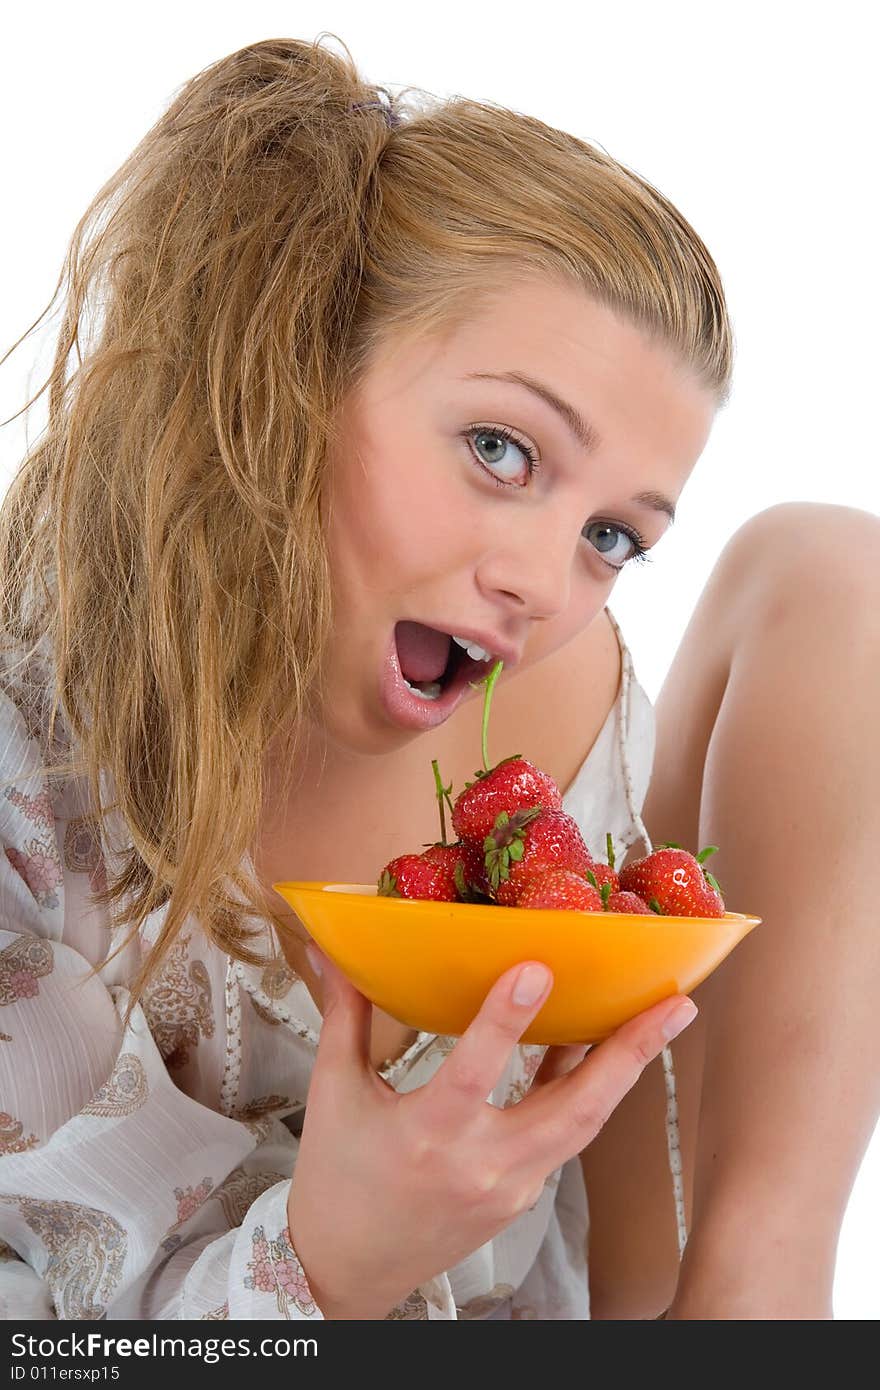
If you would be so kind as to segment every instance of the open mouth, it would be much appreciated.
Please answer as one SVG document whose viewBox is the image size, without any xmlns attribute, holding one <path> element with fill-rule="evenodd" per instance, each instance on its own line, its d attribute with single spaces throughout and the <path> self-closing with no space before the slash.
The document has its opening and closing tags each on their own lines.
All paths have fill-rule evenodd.
<svg viewBox="0 0 880 1390">
<path fill-rule="evenodd" d="M 398 661 L 403 682 L 416 697 L 432 701 L 441 700 L 448 692 L 462 690 L 470 681 L 483 678 L 491 668 L 491 662 L 472 658 L 467 651 L 448 634 L 414 622 L 399 622 L 395 628 Z M 445 649 L 445 662 L 441 670 L 437 670 Z"/>
<path fill-rule="evenodd" d="M 473 658 L 448 634 L 410 620 L 403 620 L 396 624 L 390 643 L 382 681 L 383 698 L 387 709 L 397 724 L 413 729 L 427 729 L 443 723 L 467 694 L 470 684 L 484 679 L 491 667 L 491 663 Z"/>
</svg>

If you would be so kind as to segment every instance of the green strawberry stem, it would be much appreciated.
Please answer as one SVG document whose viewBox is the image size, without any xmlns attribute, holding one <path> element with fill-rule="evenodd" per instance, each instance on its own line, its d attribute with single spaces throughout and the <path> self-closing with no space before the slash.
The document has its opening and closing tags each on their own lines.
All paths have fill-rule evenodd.
<svg viewBox="0 0 880 1390">
<path fill-rule="evenodd" d="M 489 716 L 494 685 L 503 667 L 503 660 L 498 659 L 489 674 L 480 681 L 470 683 L 472 688 L 478 689 L 481 684 L 485 687 L 482 723 L 481 742 L 483 769 L 486 773 L 490 770 L 488 758 L 487 739 Z"/>
<path fill-rule="evenodd" d="M 440 816 L 441 830 L 441 842 L 444 847 L 447 845 L 444 806 L 444 800 L 448 800 L 452 790 L 452 783 L 448 788 L 443 785 L 439 770 L 438 760 L 433 759 L 431 763 L 434 776 Z M 452 806 L 450 801 L 450 813 L 452 810 Z"/>
<path fill-rule="evenodd" d="M 606 847 L 607 861 L 611 869 L 614 870 L 615 866 L 615 856 L 613 846 L 613 842 L 611 832 L 606 832 Z"/>
</svg>

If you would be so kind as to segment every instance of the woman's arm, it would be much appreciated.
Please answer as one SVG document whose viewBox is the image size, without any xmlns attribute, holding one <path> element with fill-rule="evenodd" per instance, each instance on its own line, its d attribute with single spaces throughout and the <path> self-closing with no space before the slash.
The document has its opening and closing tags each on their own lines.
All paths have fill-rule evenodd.
<svg viewBox="0 0 880 1390">
<path fill-rule="evenodd" d="M 852 508 L 813 506 L 775 509 L 754 520 L 749 548 L 758 582 L 738 636 L 726 690 L 709 740 L 699 810 L 699 843 L 721 845 L 715 868 L 731 905 L 759 912 L 764 921 L 699 991 L 707 1039 L 694 1163 L 693 1227 L 670 1317 L 831 1318 L 836 1248 L 848 1198 L 880 1109 L 880 1077 L 875 1061 L 880 1040 L 876 1002 L 880 981 L 876 896 L 871 868 L 880 832 L 880 744 L 875 717 L 880 676 L 880 587 L 875 566 L 863 562 L 880 541 L 880 520 Z"/>
<path fill-rule="evenodd" d="M 590 1272 L 594 1317 L 648 1319 L 670 1305 L 669 1318 L 829 1317 L 839 1225 L 879 1108 L 876 998 L 880 977 L 873 885 L 868 872 L 879 831 L 877 788 L 880 756 L 874 711 L 880 680 L 877 573 L 861 558 L 876 552 L 879 519 L 852 508 L 786 503 L 752 518 L 727 545 L 694 612 L 658 700 L 655 769 L 642 814 L 652 836 L 692 846 L 720 845 L 712 865 L 730 907 L 760 913 L 764 922 L 693 995 L 701 1015 L 674 1045 L 684 1178 L 690 1239 L 680 1269 L 665 1141 L 663 1076 L 654 1062 L 582 1157 L 591 1211 Z"/>
</svg>

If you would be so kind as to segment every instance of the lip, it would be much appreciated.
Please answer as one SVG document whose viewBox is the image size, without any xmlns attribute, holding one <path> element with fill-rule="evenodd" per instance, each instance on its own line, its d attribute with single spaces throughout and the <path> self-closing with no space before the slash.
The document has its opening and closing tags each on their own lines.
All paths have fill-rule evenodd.
<svg viewBox="0 0 880 1390">
<path fill-rule="evenodd" d="M 437 700 L 426 701 L 411 693 L 405 684 L 398 658 L 395 625 L 391 631 L 380 680 L 380 696 L 387 713 L 398 726 L 414 730 L 423 731 L 438 727 L 446 721 L 468 693 L 470 681 L 484 677 L 492 668 L 493 662 L 474 662 L 462 648 L 462 660 L 448 687 Z M 456 635 L 471 637 L 471 633 L 462 632 Z M 478 635 L 473 634 L 473 641 L 480 642 Z"/>
</svg>

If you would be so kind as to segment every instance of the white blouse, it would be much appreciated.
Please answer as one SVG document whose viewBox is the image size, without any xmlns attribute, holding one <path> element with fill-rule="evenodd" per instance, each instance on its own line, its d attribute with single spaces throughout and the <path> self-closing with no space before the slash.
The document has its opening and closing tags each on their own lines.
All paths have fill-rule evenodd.
<svg viewBox="0 0 880 1390">
<path fill-rule="evenodd" d="M 89 975 L 125 934 L 89 901 L 128 837 L 118 818 L 102 829 L 89 811 L 87 780 L 47 777 L 43 764 L 64 755 L 67 735 L 59 713 L 54 747 L 47 749 L 49 664 L 44 652 L 21 671 L 0 670 L 0 778 L 12 781 L 0 789 L 0 1071 L 0 1315 L 8 1319 L 321 1318 L 291 1244 L 286 1206 L 322 1019 L 303 981 L 284 965 L 261 968 L 235 963 L 209 941 L 196 918 L 190 920 L 123 1031 L 122 1022 L 136 953 L 156 940 L 166 907 L 148 917 L 140 937 L 97 975 Z M 386 1316 L 393 1319 L 517 1318 L 589 1319 L 586 1253 L 588 1214 L 581 1164 L 577 1155 L 548 1177 L 539 1201 L 487 1244 L 419 1288 Z M 604 860 L 606 830 L 619 857 L 645 832 L 639 815 L 651 775 L 655 737 L 654 710 L 634 675 L 628 649 L 612 617 L 624 660 L 618 699 L 563 800 L 596 858 Z M 399 1092 L 412 1090 L 428 1081 L 456 1040 L 422 1033 L 382 1074 Z M 520 1044 L 488 1101 L 503 1108 L 522 1099 L 546 1049 Z M 263 920 L 267 956 L 271 926 Z"/>
</svg>

